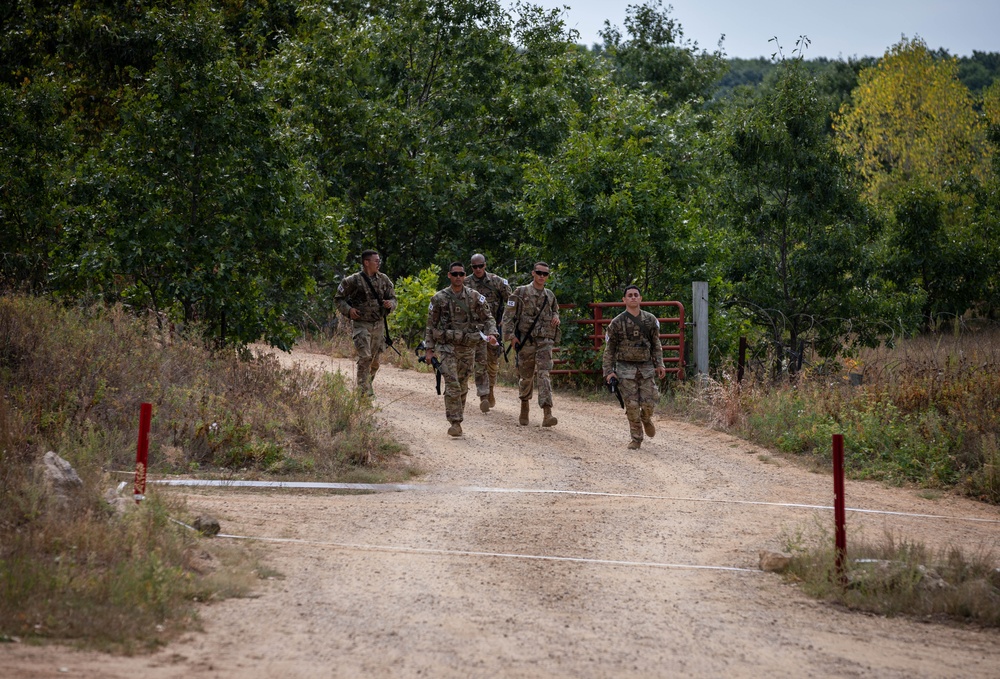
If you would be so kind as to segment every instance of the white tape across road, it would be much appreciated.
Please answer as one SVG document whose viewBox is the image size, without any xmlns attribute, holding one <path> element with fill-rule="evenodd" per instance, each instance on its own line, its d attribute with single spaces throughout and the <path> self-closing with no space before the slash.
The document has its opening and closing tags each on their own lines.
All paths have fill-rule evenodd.
<svg viewBox="0 0 1000 679">
<path fill-rule="evenodd" d="M 543 555 L 537 555 L 460 550 L 455 550 L 347 543 L 289 538 L 258 537 L 219 533 L 214 537 L 241 540 L 250 540 L 264 542 L 312 545 L 354 550 L 433 555 L 479 557 L 556 562 L 568 562 L 585 564 L 684 570 L 699 570 L 741 573 L 763 573 L 759 570 L 735 567 L 682 564 L 673 564 L 657 562 L 631 561 Z M 170 519 L 176 523 L 192 530 L 196 530 L 191 526 L 175 519 Z"/>
<path fill-rule="evenodd" d="M 383 492 L 402 492 L 409 491 L 438 492 L 505 493 L 516 494 L 554 494 L 692 502 L 781 507 L 785 508 L 819 510 L 834 510 L 833 506 L 790 503 L 651 495 L 569 490 L 473 487 L 455 487 L 413 484 L 376 484 L 354 483 L 264 481 L 178 479 L 149 480 L 148 484 L 174 486 L 290 489 L 314 489 Z M 938 515 L 858 508 L 844 508 L 849 512 L 926 519 L 1000 524 L 1000 519 Z"/>
</svg>

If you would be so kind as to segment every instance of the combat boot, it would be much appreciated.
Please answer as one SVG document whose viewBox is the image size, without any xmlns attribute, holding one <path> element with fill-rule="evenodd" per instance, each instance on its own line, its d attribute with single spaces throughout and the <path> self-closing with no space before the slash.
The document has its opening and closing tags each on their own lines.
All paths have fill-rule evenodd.
<svg viewBox="0 0 1000 679">
<path fill-rule="evenodd" d="M 528 425 L 529 421 L 529 402 L 526 400 L 521 400 L 521 408 L 519 418 L 519 423 L 522 427 Z"/>
<path fill-rule="evenodd" d="M 490 411 L 491 405 L 488 396 L 482 396 L 480 403 L 480 409 L 484 414 Z"/>
<path fill-rule="evenodd" d="M 552 416 L 551 411 L 551 406 L 544 406 L 543 408 L 544 418 L 543 416 L 542 427 L 548 427 L 555 426 L 558 422 L 556 417 Z"/>
<path fill-rule="evenodd" d="M 646 437 L 650 438 L 654 437 L 656 432 L 655 427 L 651 419 L 641 421 Z"/>
<path fill-rule="evenodd" d="M 640 448 L 641 444 L 641 440 L 632 439 L 628 445 L 626 449 L 632 450 L 636 450 Z"/>
<path fill-rule="evenodd" d="M 494 393 L 494 389 L 491 385 L 488 396 L 488 401 L 490 408 L 495 407 L 496 403 Z"/>
<path fill-rule="evenodd" d="M 453 437 L 457 437 L 462 435 L 462 428 L 460 422 L 453 422 L 448 430 L 448 435 Z"/>
</svg>

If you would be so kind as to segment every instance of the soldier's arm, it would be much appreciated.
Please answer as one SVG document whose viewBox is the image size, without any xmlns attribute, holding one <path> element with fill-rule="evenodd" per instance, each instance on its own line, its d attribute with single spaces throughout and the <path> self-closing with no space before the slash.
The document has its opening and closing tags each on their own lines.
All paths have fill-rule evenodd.
<svg viewBox="0 0 1000 679">
<path fill-rule="evenodd" d="M 438 325 L 440 314 L 440 309 L 435 303 L 435 299 L 432 299 L 429 306 L 428 314 L 428 318 L 425 331 L 424 345 L 428 353 L 434 350 L 435 344 L 433 336 L 433 331 Z"/>
<path fill-rule="evenodd" d="M 397 308 L 398 303 L 394 293 L 394 286 L 391 280 L 383 273 L 385 288 L 382 295 L 383 299 L 383 306 L 388 309 L 389 314 Z"/>
<path fill-rule="evenodd" d="M 515 331 L 517 327 L 521 310 L 521 305 L 522 301 L 516 292 L 510 295 L 506 303 L 503 321 L 504 336 L 511 338 L 516 343 Z"/>
<path fill-rule="evenodd" d="M 352 308 L 348 298 L 353 297 L 353 290 L 350 277 L 345 277 L 338 286 L 334 301 L 338 311 L 345 316 L 350 317 L 350 312 Z"/>
<path fill-rule="evenodd" d="M 662 343 L 659 336 L 660 330 L 659 320 L 654 315 L 655 326 L 655 330 L 653 334 L 652 341 L 653 359 L 657 369 L 665 368 L 663 357 Z"/>
<path fill-rule="evenodd" d="M 553 314 L 551 322 L 553 326 L 559 326 L 561 322 L 559 315 L 559 309 L 557 300 L 553 292 L 552 294 L 551 299 L 551 305 Z"/>
<path fill-rule="evenodd" d="M 602 370 L 606 381 L 614 374 L 615 360 L 617 352 L 618 338 L 614 323 L 608 325 L 605 337 L 605 344 L 602 365 Z"/>
</svg>

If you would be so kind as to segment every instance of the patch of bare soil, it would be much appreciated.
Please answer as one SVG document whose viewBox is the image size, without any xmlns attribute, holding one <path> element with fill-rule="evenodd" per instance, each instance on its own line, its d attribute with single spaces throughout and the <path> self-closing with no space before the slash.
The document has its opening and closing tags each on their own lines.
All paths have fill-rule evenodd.
<svg viewBox="0 0 1000 679">
<path fill-rule="evenodd" d="M 213 513 L 221 520 L 223 533 L 288 541 L 264 543 L 269 563 L 285 577 L 263 582 L 256 598 L 226 601 L 203 608 L 204 632 L 187 634 L 154 655 L 115 657 L 63 648 L 5 644 L 0 647 L 0 676 L 21 677 L 448 677 L 997 677 L 1000 666 L 1000 632 L 863 615 L 811 600 L 778 576 L 757 570 L 758 550 L 781 550 L 790 536 L 832 529 L 832 511 L 768 504 L 832 505 L 832 478 L 769 457 L 747 442 L 688 424 L 660 418 L 656 438 L 629 452 L 626 420 L 618 407 L 556 394 L 557 427 L 542 429 L 536 407 L 529 427 L 518 427 L 516 391 L 501 387 L 496 410 L 482 415 L 472 393 L 461 439 L 449 439 L 442 399 L 434 394 L 433 375 L 384 367 L 376 380 L 380 415 L 427 474 L 417 481 L 425 490 L 356 495 L 292 491 L 182 490 L 192 511 Z M 987 523 L 849 511 L 848 542 L 862 531 L 876 538 L 885 531 L 933 546 L 952 545 L 997 550 L 1000 538 L 998 510 L 956 497 L 926 500 L 909 490 L 848 481 L 847 506 L 904 513 L 987 519 Z M 284 359 L 353 374 L 352 361 L 296 352 Z M 552 492 L 479 492 L 475 489 L 516 489 Z"/>
</svg>

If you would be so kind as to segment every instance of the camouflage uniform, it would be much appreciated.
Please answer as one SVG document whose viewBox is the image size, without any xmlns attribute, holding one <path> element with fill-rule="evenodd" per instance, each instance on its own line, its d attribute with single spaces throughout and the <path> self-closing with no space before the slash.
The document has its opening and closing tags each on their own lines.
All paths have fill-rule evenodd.
<svg viewBox="0 0 1000 679">
<path fill-rule="evenodd" d="M 507 280 L 493 273 L 486 272 L 482 279 L 477 278 L 474 273 L 466 278 L 466 286 L 478 292 L 485 297 L 496 320 L 500 323 L 504 308 L 511 293 L 511 289 Z M 483 398 L 489 396 L 496 382 L 499 367 L 500 345 L 495 347 L 483 343 L 477 346 L 475 357 L 475 381 L 478 397 Z"/>
<path fill-rule="evenodd" d="M 661 342 L 659 338 L 659 320 L 652 314 L 642 310 L 637 318 L 626 310 L 613 319 L 607 329 L 603 362 L 603 373 L 605 378 L 612 372 L 616 373 L 619 383 L 619 389 L 624 401 L 632 439 L 636 442 L 642 442 L 644 424 L 653 432 L 652 417 L 659 395 L 656 379 L 656 370 L 664 367 Z"/>
<path fill-rule="evenodd" d="M 335 303 L 339 311 L 349 319 L 351 308 L 357 309 L 360 315 L 358 319 L 352 320 L 353 328 L 352 338 L 357 354 L 356 388 L 365 390 L 369 394 L 373 393 L 372 383 L 379 368 L 379 357 L 385 346 L 383 315 L 390 313 L 397 307 L 393 284 L 386 274 L 377 271 L 370 279 L 373 286 L 382 299 L 391 301 L 391 309 L 386 309 L 372 293 L 364 279 L 363 271 L 349 275 L 342 280 L 335 296 Z"/>
<path fill-rule="evenodd" d="M 519 395 L 522 402 L 531 401 L 534 377 L 538 383 L 538 405 L 549 409 L 553 405 L 549 372 L 552 368 L 552 351 L 559 337 L 559 327 L 552 324 L 553 317 L 558 318 L 558 305 L 554 293 L 546 288 L 539 290 L 530 284 L 516 288 L 508 299 L 503 319 L 504 335 L 512 338 L 516 332 L 518 336 L 524 337 L 538 316 L 531 332 L 531 337 L 526 344 L 522 344 L 518 353 Z"/>
<path fill-rule="evenodd" d="M 447 419 L 453 424 L 461 422 L 468 388 L 468 379 L 473 370 L 474 357 L 477 347 L 484 342 L 482 335 L 495 335 L 497 331 L 495 322 L 485 297 L 467 287 L 457 294 L 449 287 L 437 292 L 430 302 L 424 342 L 426 349 L 435 351 L 440 362 L 440 371 L 445 384 L 444 396 Z"/>
</svg>

